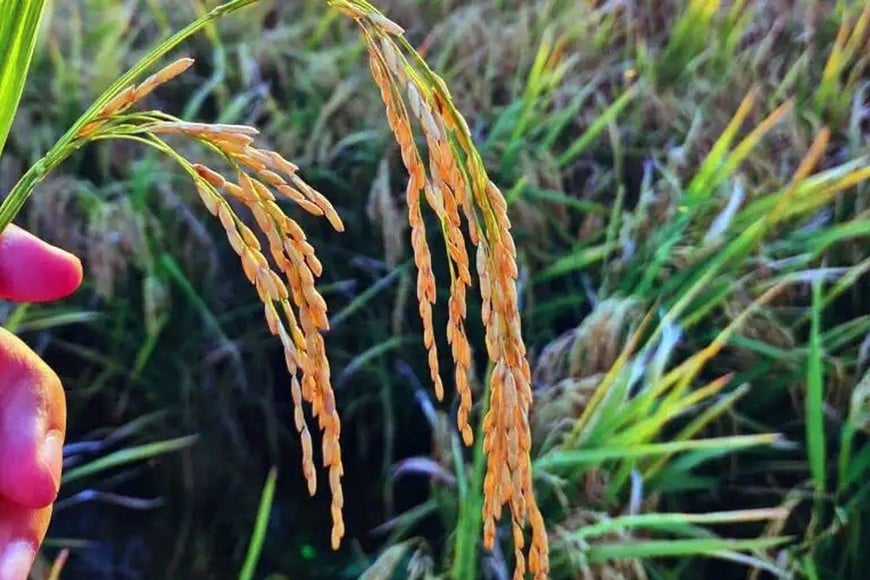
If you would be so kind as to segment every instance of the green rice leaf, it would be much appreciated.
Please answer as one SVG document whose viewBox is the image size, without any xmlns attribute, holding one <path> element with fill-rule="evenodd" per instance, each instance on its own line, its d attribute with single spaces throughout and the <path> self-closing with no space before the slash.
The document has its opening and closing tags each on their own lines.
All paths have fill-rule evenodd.
<svg viewBox="0 0 870 580">
<path fill-rule="evenodd" d="M 239 578 L 241 580 L 249 580 L 253 577 L 264 543 L 273 501 L 277 479 L 277 470 L 274 466 L 270 471 L 264 486 L 251 540 Z"/>
<path fill-rule="evenodd" d="M 152 458 L 157 456 L 174 452 L 191 446 L 196 440 L 197 436 L 188 436 L 175 439 L 157 442 L 120 450 L 75 468 L 67 470 L 62 479 L 62 484 L 67 485 L 72 482 L 104 471 L 112 468 Z"/>
<path fill-rule="evenodd" d="M 1 155 L 10 130 L 23 90 L 39 31 L 45 4 L 44 0 L 3 0 L 0 4 L 0 153 Z"/>
<path fill-rule="evenodd" d="M 811 314 L 811 325 L 809 347 L 809 355 L 807 365 L 806 428 L 807 448 L 811 472 L 813 477 L 814 486 L 818 492 L 823 493 L 826 487 L 825 448 L 824 419 L 824 374 L 822 358 L 823 356 L 821 340 L 820 321 L 822 298 L 821 282 L 817 279 L 812 285 L 813 295 Z"/>
</svg>

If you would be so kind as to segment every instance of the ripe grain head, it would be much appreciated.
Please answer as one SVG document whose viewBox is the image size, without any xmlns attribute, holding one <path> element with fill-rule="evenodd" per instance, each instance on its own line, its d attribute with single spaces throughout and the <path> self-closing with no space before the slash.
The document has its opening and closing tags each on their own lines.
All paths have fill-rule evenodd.
<svg viewBox="0 0 870 580">
<path fill-rule="evenodd" d="M 266 326 L 281 341 L 290 378 L 295 423 L 302 445 L 302 469 L 311 494 L 316 493 L 317 479 L 311 435 L 303 408 L 307 402 L 322 432 L 322 461 L 327 470 L 332 499 L 332 545 L 337 548 L 344 533 L 340 422 L 330 381 L 330 371 L 322 332 L 329 327 L 326 303 L 315 286 L 322 267 L 299 224 L 286 213 L 276 200 L 289 200 L 308 213 L 326 218 L 336 230 L 342 231 L 344 225 L 330 202 L 300 177 L 296 166 L 274 151 L 255 146 L 256 128 L 240 125 L 199 123 L 183 121 L 160 111 L 132 112 L 131 107 L 161 85 L 180 74 L 192 64 L 192 59 L 180 59 L 137 85 L 124 89 L 104 107 L 95 121 L 85 126 L 78 135 L 81 139 L 126 138 L 153 146 L 178 162 L 190 176 L 206 209 L 220 221 L 231 247 L 239 257 L 243 271 L 263 303 Z M 231 170 L 223 173 L 203 164 L 192 163 L 170 145 L 165 139 L 180 137 L 195 141 L 219 156 Z M 237 214 L 231 201 L 247 209 L 266 243 L 261 245 L 260 239 Z"/>
<path fill-rule="evenodd" d="M 537 578 L 546 578 L 549 572 L 547 533 L 533 493 L 530 455 L 531 437 L 528 419 L 532 398 L 530 369 L 522 336 L 516 293 L 517 265 L 505 198 L 488 176 L 462 116 L 457 111 L 443 81 L 433 73 L 396 28 L 383 25 L 385 18 L 366 2 L 351 0 L 333 0 L 333 4 L 352 16 L 362 28 L 368 50 L 371 70 L 386 107 L 387 116 L 409 174 L 407 195 L 412 242 L 418 273 L 418 298 L 424 325 L 424 343 L 430 354 L 430 369 L 438 399 L 443 395 L 431 319 L 435 285 L 422 217 L 421 194 L 441 223 L 451 276 L 451 294 L 448 303 L 449 318 L 446 333 L 455 364 L 455 382 L 460 401 L 457 422 L 466 444 L 473 440 L 468 418 L 471 408 L 471 393 L 467 378 L 471 367 L 469 343 L 465 331 L 465 304 L 471 280 L 467 240 L 476 246 L 476 266 L 481 292 L 488 354 L 494 365 L 490 389 L 490 407 L 484 418 L 484 450 L 487 455 L 487 469 L 484 481 L 484 545 L 492 550 L 495 540 L 495 527 L 506 504 L 510 509 L 516 561 L 515 578 L 523 578 L 527 569 Z M 414 140 L 412 116 L 427 142 L 428 168 Z M 524 526 L 531 526 L 531 543 L 526 547 Z"/>
</svg>

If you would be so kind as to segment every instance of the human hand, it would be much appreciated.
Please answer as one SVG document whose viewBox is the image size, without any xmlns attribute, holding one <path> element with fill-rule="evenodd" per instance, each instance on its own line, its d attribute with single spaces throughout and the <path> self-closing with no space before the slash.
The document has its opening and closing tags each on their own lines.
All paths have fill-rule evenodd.
<svg viewBox="0 0 870 580">
<path fill-rule="evenodd" d="M 66 425 L 66 407 L 64 393 L 57 375 L 22 341 L 4 329 L 0 328 L 0 580 L 26 580 L 38 549 L 47 531 L 52 508 L 58 489 L 62 466 L 62 449 Z M 11 225 L 0 236 L 0 298 L 24 302 L 43 302 L 61 298 L 71 293 L 80 285 L 82 276 L 81 264 L 77 258 L 42 241 L 21 229 Z"/>
</svg>

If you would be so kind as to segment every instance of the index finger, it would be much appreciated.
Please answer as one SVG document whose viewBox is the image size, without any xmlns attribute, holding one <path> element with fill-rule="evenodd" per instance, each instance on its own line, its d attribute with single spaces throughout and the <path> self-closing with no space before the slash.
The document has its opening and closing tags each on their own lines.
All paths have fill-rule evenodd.
<svg viewBox="0 0 870 580">
<path fill-rule="evenodd" d="M 10 224 L 0 236 L 0 298 L 24 302 L 43 302 L 63 298 L 77 289 L 82 281 L 82 266 L 78 258 L 43 241 L 22 229 Z"/>
</svg>

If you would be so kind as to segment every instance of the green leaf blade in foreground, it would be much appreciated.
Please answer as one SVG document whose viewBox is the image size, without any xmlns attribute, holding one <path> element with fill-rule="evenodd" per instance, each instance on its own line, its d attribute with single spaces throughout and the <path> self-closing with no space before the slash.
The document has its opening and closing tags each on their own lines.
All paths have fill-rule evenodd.
<svg viewBox="0 0 870 580">
<path fill-rule="evenodd" d="M 78 467 L 65 471 L 61 483 L 65 485 L 112 468 L 153 458 L 157 456 L 170 453 L 184 449 L 190 446 L 196 441 L 197 436 L 193 435 L 144 445 L 120 450 Z"/>
<path fill-rule="evenodd" d="M 537 459 L 534 463 L 534 468 L 543 470 L 570 469 L 580 466 L 596 465 L 605 461 L 623 460 L 693 451 L 714 449 L 725 453 L 756 446 L 772 445 L 782 440 L 779 434 L 762 434 L 760 435 L 742 435 L 683 441 L 593 448 L 589 449 L 565 451 L 556 451 Z"/>
<path fill-rule="evenodd" d="M 0 4 L 0 154 L 2 154 L 23 90 L 39 31 L 45 4 L 44 0 L 3 0 Z"/>
<path fill-rule="evenodd" d="M 263 489 L 254 527 L 242 569 L 239 575 L 239 580 L 250 580 L 254 577 L 254 573 L 264 544 L 273 502 L 277 480 L 277 468 L 271 467 Z"/>
<path fill-rule="evenodd" d="M 787 542 L 789 538 L 777 537 L 745 540 L 721 538 L 697 539 L 685 539 L 653 540 L 595 544 L 588 549 L 588 560 L 593 563 L 616 559 L 631 558 L 678 557 L 700 556 L 717 557 L 725 557 L 736 552 L 749 551 L 758 551 L 774 548 Z"/>
</svg>

